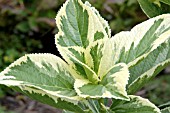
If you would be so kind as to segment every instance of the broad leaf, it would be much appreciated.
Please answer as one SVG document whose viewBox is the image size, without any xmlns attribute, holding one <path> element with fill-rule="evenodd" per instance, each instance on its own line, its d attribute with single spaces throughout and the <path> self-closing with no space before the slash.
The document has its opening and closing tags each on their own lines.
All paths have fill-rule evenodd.
<svg viewBox="0 0 170 113">
<path fill-rule="evenodd" d="M 78 102 L 81 98 L 77 96 L 76 92 L 74 90 L 74 80 L 70 72 L 71 71 L 66 63 L 59 58 L 53 55 L 49 54 L 31 54 L 20 58 L 12 64 L 2 72 L 0 74 L 0 84 L 7 85 L 5 86 L 17 87 L 21 90 L 25 92 L 26 90 L 29 94 L 29 96 L 34 97 L 36 93 L 42 96 L 46 95 L 57 103 L 58 99 L 59 99 L 70 102 L 76 104 L 78 104 Z"/>
<path fill-rule="evenodd" d="M 170 61 L 170 39 L 169 40 L 164 43 L 163 43 L 156 49 L 150 53 L 149 54 L 149 55 L 138 61 L 136 64 L 129 68 L 130 72 L 132 76 L 132 78 L 130 82 L 129 80 L 130 85 L 128 87 L 129 90 L 127 91 L 131 94 L 135 93 L 138 89 L 139 89 L 146 83 L 151 79 L 154 77 L 162 70 L 167 66 L 169 65 Z M 137 79 L 138 74 L 140 74 L 140 75 Z M 137 71 L 135 73 L 135 70 L 139 70 Z M 168 36 L 170 37 L 170 35 Z"/>
<path fill-rule="evenodd" d="M 122 62 L 127 64 L 129 68 L 130 72 L 130 76 L 128 86 L 129 86 L 128 90 L 132 90 L 134 91 L 129 91 L 130 94 L 135 92 L 137 90 L 146 82 L 157 74 L 170 62 L 169 48 L 170 34 L 170 25 L 168 24 L 170 21 L 170 15 L 162 15 L 157 17 L 156 17 L 142 23 L 136 26 L 130 31 L 122 32 L 116 35 L 109 40 L 107 42 L 105 45 L 104 54 L 103 58 L 101 60 L 101 64 L 106 64 L 100 66 L 99 70 L 101 76 L 110 67 L 115 64 Z M 134 89 L 130 86 L 132 85 L 135 87 Z M 106 62 L 106 61 L 110 61 L 111 62 Z M 107 49 L 110 48 L 112 49 Z"/>
<path fill-rule="evenodd" d="M 128 81 L 129 74 L 127 66 L 124 64 L 121 63 L 114 66 L 106 73 L 101 82 L 98 83 L 100 84 L 95 84 L 93 83 L 88 80 L 84 79 L 76 79 L 74 85 L 75 89 L 79 96 L 86 98 L 88 97 L 93 98 L 112 98 L 119 99 L 128 100 L 128 97 L 126 92 L 126 88 L 125 88 Z"/>
<path fill-rule="evenodd" d="M 142 9 L 147 16 L 151 18 L 152 17 L 154 17 L 162 14 L 169 13 L 170 13 L 170 1 L 168 0 L 153 0 L 158 2 L 153 2 L 150 0 L 138 0 L 139 3 Z"/>
<path fill-rule="evenodd" d="M 148 100 L 140 97 L 138 96 L 129 95 L 130 99 L 130 101 L 122 101 L 121 104 L 118 104 L 112 108 L 112 111 L 115 113 L 161 113 L 159 109 L 153 104 Z"/>
</svg>

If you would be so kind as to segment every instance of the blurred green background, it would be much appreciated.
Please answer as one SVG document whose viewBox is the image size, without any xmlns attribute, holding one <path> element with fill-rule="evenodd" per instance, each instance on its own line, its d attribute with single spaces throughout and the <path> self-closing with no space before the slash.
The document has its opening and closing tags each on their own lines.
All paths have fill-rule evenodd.
<svg viewBox="0 0 170 113">
<path fill-rule="evenodd" d="M 50 53 L 55 54 L 59 56 L 59 54 L 55 46 L 54 41 L 54 36 L 58 31 L 56 27 L 55 21 L 55 17 L 62 4 L 66 1 L 64 0 L 0 0 L 0 72 L 11 63 L 18 58 L 22 56 L 27 53 Z M 146 15 L 142 11 L 137 2 L 137 0 L 88 0 L 92 5 L 98 9 L 100 13 L 109 23 L 111 27 L 112 31 L 112 35 L 119 32 L 123 30 L 130 30 L 134 26 L 139 23 L 147 19 Z M 160 76 L 153 81 L 147 85 L 140 91 L 136 94 L 149 98 L 153 102 L 158 105 L 159 105 L 170 100 L 170 78 L 167 74 L 166 76 Z M 15 97 L 19 94 L 12 91 L 8 88 L 1 86 L 0 89 L 0 97 L 3 99 L 0 99 L 0 103 L 2 106 L 6 106 L 2 101 L 5 97 L 10 96 Z M 9 107 L 3 107 L 2 110 L 3 110 Z"/>
</svg>

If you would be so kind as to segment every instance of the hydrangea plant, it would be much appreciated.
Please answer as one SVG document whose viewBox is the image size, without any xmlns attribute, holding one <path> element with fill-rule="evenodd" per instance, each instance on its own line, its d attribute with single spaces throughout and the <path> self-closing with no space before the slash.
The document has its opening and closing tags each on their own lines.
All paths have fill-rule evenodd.
<svg viewBox="0 0 170 113">
<path fill-rule="evenodd" d="M 53 106 L 57 108 L 64 109 L 63 113 L 137 113 L 161 113 L 160 109 L 148 100 L 138 96 L 132 95 L 137 91 L 146 83 L 155 76 L 170 63 L 170 14 L 164 14 L 148 20 L 136 26 L 130 31 L 124 31 L 119 33 L 112 37 L 110 28 L 107 22 L 100 15 L 98 11 L 87 2 L 84 3 L 80 0 L 67 0 L 66 2 L 59 11 L 56 18 L 56 23 L 59 30 L 55 37 L 56 45 L 63 58 L 60 58 L 51 54 L 29 54 L 22 57 L 13 63 L 3 71 L 0 74 L 0 84 L 8 86 L 27 95 L 28 96 L 41 102 Z"/>
</svg>

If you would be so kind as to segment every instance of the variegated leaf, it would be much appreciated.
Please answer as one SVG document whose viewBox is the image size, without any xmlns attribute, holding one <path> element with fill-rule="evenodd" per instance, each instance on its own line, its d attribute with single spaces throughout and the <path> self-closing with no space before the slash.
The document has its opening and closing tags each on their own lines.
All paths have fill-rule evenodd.
<svg viewBox="0 0 170 113">
<path fill-rule="evenodd" d="M 95 67 L 92 67 L 88 64 L 92 64 L 93 62 L 84 57 L 87 57 L 87 52 L 86 48 L 90 45 L 91 45 L 96 41 L 103 39 L 108 39 L 109 36 L 110 38 L 111 32 L 107 22 L 101 17 L 97 10 L 93 7 L 87 2 L 84 4 L 79 0 L 68 0 L 63 6 L 59 12 L 56 18 L 56 22 L 59 29 L 59 33 L 56 36 L 56 44 L 60 53 L 63 57 L 76 71 L 78 75 L 81 75 L 79 77 L 87 78 L 91 81 L 95 83 L 96 83 L 100 80 L 96 74 L 93 69 Z"/>
<path fill-rule="evenodd" d="M 35 93 L 39 94 L 43 96 L 46 95 L 48 96 L 57 102 L 58 98 L 62 99 L 63 100 L 77 104 L 80 99 L 81 101 L 81 98 L 77 96 L 76 92 L 74 90 L 74 80 L 72 76 L 71 75 L 70 70 L 67 64 L 58 57 L 51 54 L 31 54 L 20 58 L 12 64 L 2 72 L 0 74 L 0 84 L 2 84 L 8 86 L 14 86 L 19 88 L 23 91 L 28 91 L 30 94 Z"/>
<path fill-rule="evenodd" d="M 58 14 L 57 13 L 56 21 L 59 31 L 59 32 L 56 36 L 56 44 L 57 44 L 63 47 L 78 46 L 85 48 L 90 44 L 96 40 L 104 38 L 108 38 L 107 32 L 108 33 L 110 33 L 109 28 L 106 22 L 106 21 L 103 20 L 99 14 L 95 9 L 90 7 L 88 3 L 84 4 L 83 3 L 81 0 L 68 0 L 63 6 L 60 10 Z"/>
<path fill-rule="evenodd" d="M 105 39 L 101 39 L 101 40 L 96 41 L 90 45 L 89 45 L 85 51 L 85 60 L 87 65 L 98 75 L 98 71 L 101 61 L 102 56 L 103 58 L 103 48 L 106 40 Z"/>
<path fill-rule="evenodd" d="M 125 101 L 123 102 L 122 100 L 121 104 L 118 104 L 112 108 L 112 111 L 115 113 L 161 113 L 159 109 L 160 108 L 158 108 L 148 100 L 138 96 L 129 95 L 130 101 Z"/>
<path fill-rule="evenodd" d="M 60 53 L 62 53 L 65 60 L 68 61 L 69 65 L 70 63 L 70 68 L 71 66 L 73 70 L 74 69 L 76 73 L 72 74 L 73 75 L 75 79 L 87 79 L 94 83 L 98 83 L 100 81 L 96 73 L 87 65 L 86 66 L 85 55 L 85 50 L 83 48 L 77 47 L 71 47 L 69 48 L 57 46 L 59 47 L 61 51 Z"/>
<path fill-rule="evenodd" d="M 82 79 L 76 79 L 75 82 L 74 87 L 79 96 L 81 97 L 88 98 L 86 97 L 95 98 L 113 98 L 117 99 L 128 100 L 128 97 L 126 91 L 126 84 L 128 83 L 128 79 L 129 75 L 128 68 L 125 64 L 121 63 L 116 65 L 111 68 L 110 69 L 105 75 L 102 80 L 102 81 L 97 84 L 95 84 L 89 81 L 90 80 Z"/>
<path fill-rule="evenodd" d="M 128 87 L 129 90 L 128 91 L 129 94 L 133 94 L 134 93 L 139 89 L 146 83 L 151 79 L 154 77 L 170 63 L 170 39 L 163 43 L 158 47 L 147 55 L 147 56 L 140 60 L 134 65 L 129 68 L 131 74 L 131 78 L 129 82 L 130 83 Z M 170 38 L 170 35 L 169 36 Z M 138 76 L 139 75 L 141 76 Z"/>
<path fill-rule="evenodd" d="M 140 78 L 140 80 L 134 84 L 133 85 L 139 87 L 137 86 L 142 86 L 143 83 L 154 76 L 156 74 L 161 71 L 164 66 L 168 63 L 169 63 L 169 55 L 168 57 L 169 47 L 168 40 L 170 40 L 170 24 L 168 24 L 170 21 L 170 15 L 166 14 L 168 15 L 162 15 L 148 20 L 136 26 L 130 31 L 122 32 L 116 35 L 106 42 L 104 51 L 104 55 L 102 59 L 101 60 L 101 64 L 105 64 L 106 65 L 101 65 L 99 69 L 99 76 L 102 76 L 105 71 L 110 67 L 115 64 L 122 62 L 128 64 L 128 65 L 130 72 L 129 85 L 135 81 Z M 159 49 L 161 48 L 165 48 L 163 50 Z M 106 61 L 110 61 L 111 62 L 106 62 Z M 107 49 L 110 48 L 112 49 Z M 136 90 L 139 88 L 135 89 Z"/>
<path fill-rule="evenodd" d="M 96 11 L 95 7 L 92 7 L 90 3 L 87 1 L 86 0 L 85 5 L 89 6 L 92 10 L 93 12 L 94 10 L 94 12 L 98 17 L 100 22 L 102 23 L 103 27 L 105 30 L 108 36 L 109 39 L 111 36 L 111 30 L 109 25 L 107 21 L 102 17 L 101 16 L 97 10 Z M 100 38 L 99 37 L 99 39 L 100 39 Z"/>
</svg>

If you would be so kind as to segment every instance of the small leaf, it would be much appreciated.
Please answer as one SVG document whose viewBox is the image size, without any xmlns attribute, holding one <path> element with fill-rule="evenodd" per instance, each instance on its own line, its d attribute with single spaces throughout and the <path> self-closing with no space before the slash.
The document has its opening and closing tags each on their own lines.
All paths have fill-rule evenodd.
<svg viewBox="0 0 170 113">
<path fill-rule="evenodd" d="M 20 23 L 16 25 L 16 29 L 17 29 L 22 32 L 25 33 L 29 31 L 30 29 L 30 27 L 27 21 L 22 21 L 24 22 L 20 22 Z"/>
<path fill-rule="evenodd" d="M 128 100 L 128 97 L 126 91 L 126 85 L 128 81 L 129 73 L 126 65 L 121 63 L 114 66 L 107 72 L 103 78 L 101 78 L 101 82 L 100 82 L 97 84 L 95 84 L 89 81 L 90 80 L 76 79 L 75 82 L 74 87 L 79 96 L 85 98 L 89 97 L 92 98 L 113 98 L 117 99 Z"/>
<path fill-rule="evenodd" d="M 121 104 L 118 104 L 112 108 L 112 111 L 115 113 L 161 113 L 159 109 L 153 104 L 148 100 L 140 97 L 138 96 L 129 95 L 130 99 L 130 101 L 125 101 L 123 102 L 122 100 Z"/>
<path fill-rule="evenodd" d="M 74 69 L 76 73 L 72 74 L 75 78 L 79 79 L 79 78 L 83 79 L 87 79 L 94 83 L 98 83 L 99 79 L 95 72 L 86 64 L 85 57 L 85 51 L 84 49 L 79 47 L 74 47 L 68 48 L 57 46 L 59 47 L 61 51 L 60 52 L 63 56 L 66 61 L 70 64 L 70 68 L 71 66 L 73 70 Z"/>
<path fill-rule="evenodd" d="M 103 49 L 105 42 L 105 41 L 106 40 L 103 39 L 99 40 L 93 43 L 89 46 L 88 47 L 85 51 L 85 60 L 87 65 L 98 75 L 99 67 L 100 65 L 104 65 L 102 64 L 101 63 L 101 59 L 103 56 Z"/>
</svg>

